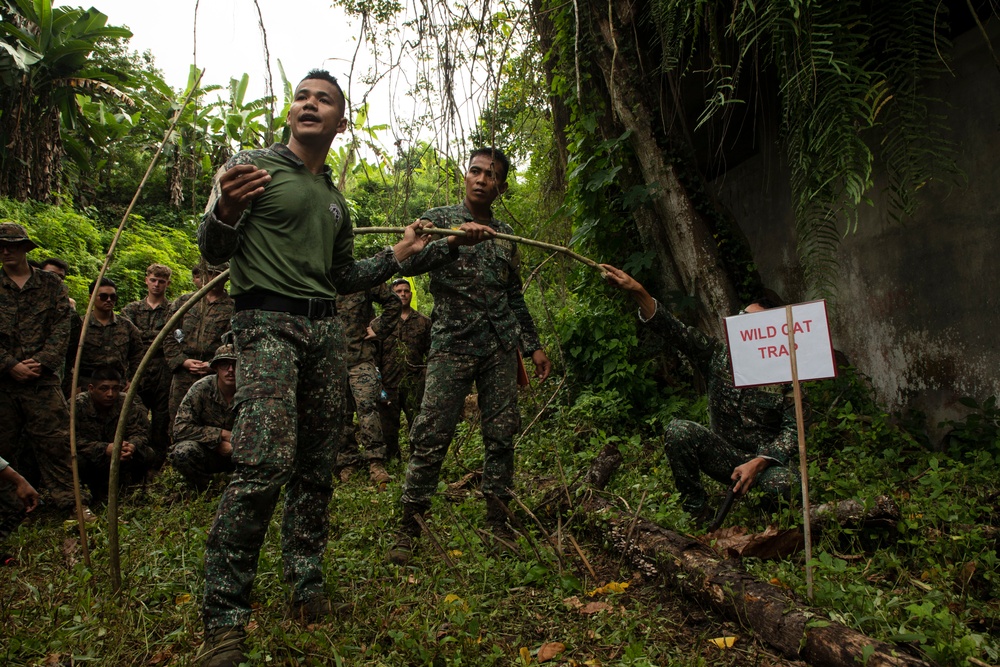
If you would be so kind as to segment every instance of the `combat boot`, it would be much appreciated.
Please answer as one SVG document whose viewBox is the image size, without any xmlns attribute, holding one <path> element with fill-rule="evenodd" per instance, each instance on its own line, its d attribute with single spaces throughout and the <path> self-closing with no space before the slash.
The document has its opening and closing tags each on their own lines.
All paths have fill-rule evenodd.
<svg viewBox="0 0 1000 667">
<path fill-rule="evenodd" d="M 380 489 L 384 489 L 391 479 L 391 478 L 384 466 L 384 462 L 380 460 L 374 460 L 369 463 L 370 480 L 374 485 Z"/>
<path fill-rule="evenodd" d="M 407 565 L 412 557 L 416 541 L 420 534 L 421 530 L 417 517 L 423 518 L 424 507 L 404 502 L 401 522 L 395 536 L 395 543 L 388 553 L 388 560 L 397 565 Z"/>
<path fill-rule="evenodd" d="M 247 660 L 244 648 L 244 642 L 246 638 L 245 630 L 241 627 L 232 626 L 217 628 L 207 629 L 205 633 L 205 639 L 195 658 L 200 667 L 236 667 Z"/>
<path fill-rule="evenodd" d="M 508 522 L 508 514 L 504 501 L 495 495 L 487 495 L 486 500 L 487 509 L 486 516 L 486 522 L 495 540 L 496 545 L 502 553 L 516 553 L 516 536 Z"/>
</svg>

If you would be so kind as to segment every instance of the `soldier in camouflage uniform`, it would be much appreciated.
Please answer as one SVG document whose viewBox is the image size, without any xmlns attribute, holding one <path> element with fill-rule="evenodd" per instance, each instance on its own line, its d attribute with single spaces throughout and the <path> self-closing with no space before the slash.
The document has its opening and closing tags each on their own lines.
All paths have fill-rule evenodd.
<svg viewBox="0 0 1000 667">
<path fill-rule="evenodd" d="M 399 435 L 401 413 L 405 412 L 408 424 L 411 429 L 417 416 L 424 391 L 426 356 L 430 348 L 431 319 L 410 308 L 412 295 L 409 283 L 403 278 L 393 281 L 391 288 L 402 304 L 398 325 L 388 332 L 381 344 L 378 362 L 382 377 L 382 383 L 387 395 L 387 402 L 379 402 L 379 409 L 386 446 L 386 459 L 400 458 Z M 372 330 L 384 329 L 381 317 L 372 321 Z"/>
<path fill-rule="evenodd" d="M 402 307 L 401 303 L 386 283 L 373 288 L 337 297 L 337 314 L 343 325 L 347 344 L 343 358 L 348 368 L 349 382 L 358 419 L 356 432 L 350 422 L 350 411 L 347 412 L 349 430 L 357 433 L 357 442 L 345 435 L 346 449 L 338 455 L 337 467 L 341 469 L 341 480 L 346 482 L 357 465 L 363 461 L 368 463 L 371 483 L 382 486 L 391 480 L 384 467 L 386 456 L 386 443 L 379 414 L 379 398 L 382 388 L 374 358 L 376 351 L 390 329 L 396 327 Z M 381 304 L 383 312 L 378 328 L 373 328 L 373 336 L 369 338 L 368 329 L 375 316 L 373 303 Z"/>
<path fill-rule="evenodd" d="M 699 522 L 709 521 L 712 515 L 700 477 L 703 472 L 742 495 L 755 485 L 771 497 L 789 498 L 800 482 L 796 463 L 797 431 L 793 401 L 787 388 L 778 385 L 758 387 L 737 388 L 733 384 L 729 354 L 726 344 L 682 323 L 663 309 L 633 277 L 615 267 L 601 265 L 606 270 L 608 283 L 627 292 L 638 305 L 640 320 L 687 357 L 706 379 L 708 388 L 710 429 L 691 421 L 675 419 L 667 426 L 664 439 L 677 490 L 681 495 L 684 508 Z M 756 312 L 780 305 L 762 297 L 746 308 L 745 312 Z"/>
<path fill-rule="evenodd" d="M 75 396 L 76 406 L 77 458 L 81 482 L 89 487 L 95 500 L 107 499 L 109 484 L 109 470 L 116 431 L 126 397 L 122 394 L 123 380 L 118 370 L 110 366 L 92 370 L 87 390 Z M 120 453 L 119 484 L 124 486 L 143 482 L 151 461 L 156 457 L 149 445 L 149 424 L 144 407 L 137 400 L 130 408 Z"/>
<path fill-rule="evenodd" d="M 519 250 L 511 241 L 495 239 L 470 248 L 450 248 L 450 238 L 432 242 L 424 252 L 404 264 L 404 276 L 430 271 L 430 291 L 434 298 L 430 352 L 427 363 L 426 387 L 420 412 L 410 432 L 411 450 L 402 497 L 402 522 L 388 559 L 400 565 L 410 560 L 414 538 L 420 534 L 418 516 L 427 510 L 438 482 L 440 471 L 473 381 L 477 387 L 484 446 L 483 493 L 487 500 L 487 523 L 502 542 L 510 536 L 504 503 L 511 497 L 514 460 L 513 439 L 521 424 L 517 400 L 518 347 L 534 361 L 537 377 L 544 381 L 551 371 L 551 364 L 541 345 L 521 291 Z M 420 216 L 438 227 L 450 228 L 462 223 L 487 227 L 490 233 L 513 233 L 510 227 L 493 217 L 491 203 L 506 190 L 509 162 L 500 150 L 485 148 L 472 151 L 465 180 L 466 194 L 463 204 L 432 209 Z"/>
<path fill-rule="evenodd" d="M 140 381 L 138 395 L 151 414 L 151 424 L 150 445 L 156 456 L 150 463 L 156 469 L 162 466 L 170 442 L 169 397 L 172 374 L 166 364 L 161 346 L 149 360 Z M 166 324 L 170 304 L 165 294 L 171 280 L 172 270 L 165 265 L 154 263 L 147 267 L 145 281 L 147 288 L 147 296 L 122 308 L 121 314 L 135 324 L 140 333 L 144 355 L 155 338 Z"/>
<path fill-rule="evenodd" d="M 210 364 L 215 374 L 203 378 L 194 383 L 179 407 L 173 429 L 174 444 L 169 455 L 170 462 L 192 488 L 200 492 L 208 488 L 213 474 L 232 472 L 232 431 L 234 423 L 233 403 L 236 389 L 236 354 L 233 346 L 227 344 L 218 348 Z"/>
<path fill-rule="evenodd" d="M 171 386 L 168 404 L 169 424 L 174 422 L 179 405 L 194 382 L 210 373 L 209 361 L 218 347 L 223 343 L 222 336 L 231 330 L 231 321 L 234 311 L 234 302 L 222 283 L 207 294 L 185 314 L 177 329 L 163 340 L 163 349 L 166 362 L 172 373 Z M 207 283 L 229 268 L 225 262 L 205 268 L 202 276 Z M 175 300 L 168 313 L 168 319 L 193 296 L 193 292 L 182 295 Z"/>
<path fill-rule="evenodd" d="M 80 369 L 80 380 L 81 388 L 90 383 L 93 372 L 99 368 L 113 368 L 128 382 L 141 361 L 143 354 L 143 347 L 140 333 L 134 324 L 126 318 L 117 316 L 113 311 L 117 300 L 117 291 L 115 283 L 110 278 L 102 278 L 99 286 L 93 281 L 90 286 L 90 294 L 97 288 L 97 297 L 83 344 Z"/>
<path fill-rule="evenodd" d="M 0 257 L 3 269 L 0 275 L 0 456 L 16 465 L 21 454 L 33 453 L 39 472 L 42 490 L 47 492 L 54 506 L 67 511 L 75 505 L 74 498 L 68 432 L 69 421 L 68 406 L 61 390 L 59 373 L 64 364 L 70 328 L 70 306 L 66 287 L 56 275 L 29 267 L 25 253 L 38 246 L 28 236 L 23 227 L 9 221 L 0 223 Z M 0 514 L 21 514 L 20 504 L 6 488 L 0 491 Z M 88 520 L 93 516 L 87 508 L 85 516 Z"/>
<path fill-rule="evenodd" d="M 75 394 L 72 390 L 72 371 L 75 363 L 80 334 L 82 330 L 82 318 L 76 311 L 76 303 L 73 298 L 69 298 L 71 309 L 71 321 L 70 334 L 66 354 L 66 363 L 64 368 L 60 370 L 63 390 L 68 400 Z M 67 262 L 57 258 L 48 258 L 40 263 L 41 270 L 51 273 L 59 277 L 64 283 L 69 269 Z"/>
<path fill-rule="evenodd" d="M 324 163 L 334 137 L 346 129 L 345 99 L 333 76 L 319 70 L 310 72 L 296 88 L 288 114 L 290 144 L 238 153 L 219 171 L 198 235 L 199 247 L 208 261 L 219 262 L 231 258 L 233 291 L 236 301 L 233 329 L 237 358 L 236 418 L 232 439 L 235 470 L 222 498 L 206 547 L 205 596 L 202 608 L 207 635 L 198 657 L 206 667 L 232 666 L 244 660 L 244 627 L 250 616 L 250 595 L 261 547 L 282 487 L 286 487 L 282 525 L 283 577 L 292 589 L 288 617 L 313 622 L 323 620 L 333 609 L 323 590 L 322 559 L 328 540 L 328 511 L 338 430 L 342 425 L 346 383 L 343 327 L 335 315 L 336 293 L 353 293 L 382 283 L 399 268 L 398 261 L 422 250 L 428 238 L 417 234 L 420 223 L 409 225 L 402 241 L 364 261 L 353 260 L 353 234 L 345 198 L 334 185 L 332 170 Z"/>
</svg>

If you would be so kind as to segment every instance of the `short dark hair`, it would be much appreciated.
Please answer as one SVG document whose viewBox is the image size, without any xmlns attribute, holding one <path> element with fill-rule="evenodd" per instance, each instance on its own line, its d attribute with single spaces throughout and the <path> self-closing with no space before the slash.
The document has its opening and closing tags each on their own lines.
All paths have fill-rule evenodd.
<svg viewBox="0 0 1000 667">
<path fill-rule="evenodd" d="M 115 282 L 111 279 L 107 277 L 102 277 L 100 281 L 100 287 L 108 286 L 113 287 L 117 293 L 117 286 Z M 92 294 L 98 286 L 96 280 L 91 282 L 88 289 L 88 293 Z"/>
<path fill-rule="evenodd" d="M 346 95 L 335 77 L 326 70 L 322 69 L 313 69 L 308 72 L 299 83 L 306 80 L 313 79 L 322 80 L 328 82 L 339 92 L 342 104 L 342 111 L 346 112 Z"/>
<path fill-rule="evenodd" d="M 497 173 L 497 177 L 500 182 L 506 182 L 510 169 L 510 160 L 501 150 L 493 147 L 482 147 L 474 150 L 469 154 L 469 163 L 476 157 L 481 155 L 490 157 L 494 164 L 498 165 L 503 168 L 502 175 Z"/>
<path fill-rule="evenodd" d="M 58 258 L 50 257 L 40 262 L 40 266 L 43 267 L 47 265 L 52 265 L 56 267 L 64 272 L 68 273 L 69 266 L 66 262 Z"/>
<path fill-rule="evenodd" d="M 100 366 L 93 370 L 89 375 L 89 383 L 96 385 L 104 381 L 108 381 L 123 382 L 123 377 L 119 370 L 110 366 Z"/>
<path fill-rule="evenodd" d="M 786 303 L 777 293 L 772 290 L 764 287 L 751 302 L 751 304 L 756 304 L 766 309 L 770 309 L 784 307 Z"/>
<path fill-rule="evenodd" d="M 390 287 L 393 288 L 399 285 L 404 284 L 410 286 L 409 282 L 404 278 L 398 278 L 393 280 Z"/>
</svg>

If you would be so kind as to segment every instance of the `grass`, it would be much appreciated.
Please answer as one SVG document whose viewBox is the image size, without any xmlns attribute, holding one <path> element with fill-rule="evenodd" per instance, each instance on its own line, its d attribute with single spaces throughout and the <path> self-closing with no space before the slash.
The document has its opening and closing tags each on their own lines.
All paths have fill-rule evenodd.
<svg viewBox="0 0 1000 667">
<path fill-rule="evenodd" d="M 254 665 L 534 665 L 541 647 L 558 641 L 566 648 L 548 664 L 621 666 L 786 665 L 748 632 L 677 596 L 669 582 L 644 581 L 598 544 L 579 534 L 593 577 L 568 544 L 550 545 L 533 525 L 520 539 L 517 557 L 500 557 L 484 534 L 484 503 L 471 491 L 438 489 L 429 524 L 448 555 L 447 561 L 425 538 L 412 565 L 401 569 L 384 561 L 397 522 L 400 467 L 397 463 L 388 492 L 377 492 L 360 476 L 336 487 L 330 509 L 331 537 L 325 561 L 328 594 L 351 607 L 335 622 L 305 627 L 283 620 L 286 591 L 281 580 L 277 513 L 261 555 L 248 643 Z M 810 438 L 814 502 L 889 493 L 901 506 L 904 518 L 897 534 L 876 539 L 850 530 L 827 531 L 814 547 L 817 601 L 828 617 L 877 637 L 902 642 L 947 666 L 996 662 L 1000 653 L 1000 570 L 996 550 L 997 449 L 987 446 L 948 455 L 920 446 L 884 417 L 855 418 L 864 411 L 842 400 L 815 422 Z M 111 594 L 105 521 L 91 526 L 93 570 L 82 566 L 75 525 L 37 523 L 20 527 L 7 544 L 22 564 L 0 569 L 0 665 L 189 665 L 202 639 L 199 607 L 203 586 L 203 549 L 218 497 L 178 494 L 179 478 L 169 469 L 147 488 L 124 496 L 121 533 L 124 588 L 120 595 Z M 605 442 L 616 442 L 626 460 L 607 490 L 633 511 L 642 500 L 644 516 L 679 531 L 691 529 L 680 508 L 659 439 L 619 414 L 587 423 L 572 406 L 554 408 L 518 447 L 517 495 L 531 508 L 547 492 L 584 471 Z M 454 482 L 482 465 L 478 434 L 463 425 L 442 479 Z M 805 597 L 801 554 L 776 562 L 747 561 L 748 567 L 764 580 L 776 579 Z M 750 501 L 736 507 L 729 522 L 760 530 L 769 519 Z M 630 584 L 620 593 L 588 594 L 611 581 Z M 737 636 L 735 647 L 720 650 L 711 639 Z M 779 520 L 795 523 L 790 513 Z"/>
</svg>

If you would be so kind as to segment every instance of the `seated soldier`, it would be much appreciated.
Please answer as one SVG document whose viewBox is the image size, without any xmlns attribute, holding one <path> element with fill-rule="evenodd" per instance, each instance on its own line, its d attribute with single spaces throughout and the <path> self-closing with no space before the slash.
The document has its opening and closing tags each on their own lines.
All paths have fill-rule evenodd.
<svg viewBox="0 0 1000 667">
<path fill-rule="evenodd" d="M 233 345 L 219 346 L 209 365 L 215 373 L 196 381 L 184 397 L 178 409 L 174 424 L 173 433 L 174 444 L 168 457 L 174 467 L 194 489 L 201 492 L 208 488 L 213 474 L 231 472 L 234 468 L 232 460 L 232 429 L 234 421 L 233 401 L 236 388 L 236 357 Z"/>
<path fill-rule="evenodd" d="M 684 355 L 703 375 L 707 383 L 710 429 L 689 420 L 675 419 L 666 426 L 664 438 L 671 468 L 684 509 L 699 523 L 710 523 L 713 514 L 700 478 L 702 472 L 732 489 L 740 497 L 755 486 L 772 498 L 789 498 L 799 484 L 797 461 L 797 429 L 793 404 L 785 388 L 779 385 L 737 388 L 733 383 L 729 353 L 725 342 L 711 338 L 694 328 L 685 325 L 670 314 L 633 277 L 614 267 L 602 264 L 608 283 L 627 292 L 639 308 L 640 320 Z M 757 312 L 779 306 L 775 299 L 762 297 L 747 307 L 744 312 Z"/>
<path fill-rule="evenodd" d="M 89 487 L 95 499 L 105 499 L 108 493 L 110 464 L 114 439 L 125 398 L 122 394 L 123 377 L 116 367 L 98 367 L 92 371 L 86 391 L 75 396 L 76 407 L 77 458 L 81 482 Z M 119 481 L 121 486 L 142 482 L 151 462 L 155 461 L 155 454 L 149 445 L 149 424 L 144 406 L 134 402 L 129 412 L 120 453 Z"/>
</svg>

